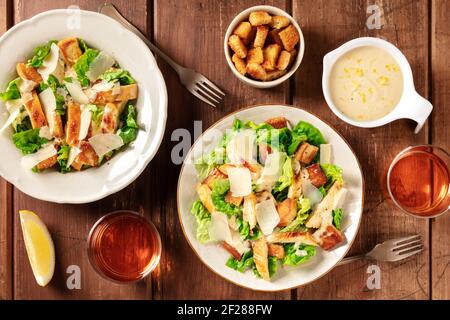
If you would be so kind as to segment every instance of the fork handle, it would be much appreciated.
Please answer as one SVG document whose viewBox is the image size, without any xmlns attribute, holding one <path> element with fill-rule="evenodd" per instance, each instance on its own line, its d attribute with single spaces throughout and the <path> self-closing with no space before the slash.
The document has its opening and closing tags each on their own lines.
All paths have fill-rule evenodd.
<svg viewBox="0 0 450 320">
<path fill-rule="evenodd" d="M 154 52 L 155 52 L 157 56 L 163 59 L 179 74 L 184 68 L 178 64 L 163 52 L 151 42 L 150 42 L 144 34 L 121 15 L 119 11 L 115 8 L 113 4 L 109 3 L 105 3 L 99 8 L 99 12 L 110 17 L 118 22 L 127 29 L 137 35 L 141 40 L 145 42 L 148 47 Z"/>
<path fill-rule="evenodd" d="M 366 255 L 359 255 L 355 256 L 347 257 L 341 260 L 337 265 L 339 266 L 347 264 L 358 260 L 362 260 L 367 259 Z"/>
</svg>

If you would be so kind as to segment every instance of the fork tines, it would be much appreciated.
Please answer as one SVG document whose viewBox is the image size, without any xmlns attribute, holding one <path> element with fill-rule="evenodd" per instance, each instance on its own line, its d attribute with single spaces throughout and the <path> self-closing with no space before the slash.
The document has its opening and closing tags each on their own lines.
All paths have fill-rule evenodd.
<svg viewBox="0 0 450 320">
<path fill-rule="evenodd" d="M 424 249 L 421 237 L 420 235 L 413 235 L 415 236 L 411 236 L 393 240 L 394 247 L 391 249 L 395 254 L 399 256 L 403 259 L 418 253 L 422 251 Z"/>
<path fill-rule="evenodd" d="M 220 104 L 225 95 L 219 88 L 206 78 L 202 79 L 196 82 L 195 86 L 191 92 L 195 96 L 211 106 L 215 107 Z"/>
</svg>

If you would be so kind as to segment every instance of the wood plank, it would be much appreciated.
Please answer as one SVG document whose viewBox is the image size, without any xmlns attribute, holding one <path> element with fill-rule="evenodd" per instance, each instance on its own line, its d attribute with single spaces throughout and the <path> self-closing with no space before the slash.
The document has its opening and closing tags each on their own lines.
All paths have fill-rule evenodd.
<svg viewBox="0 0 450 320">
<path fill-rule="evenodd" d="M 12 283 L 12 211 L 11 213 L 12 205 L 12 186 L 4 180 L 0 178 L 0 300 L 11 299 L 13 294 Z M 10 27 L 11 21 L 11 1 L 7 0 L 0 0 L 0 36 Z"/>
<path fill-rule="evenodd" d="M 32 210 L 39 214 L 48 227 L 55 243 L 57 262 L 54 278 L 50 284 L 44 288 L 38 287 L 33 277 L 24 246 L 18 219 L 15 219 L 14 259 L 15 263 L 14 269 L 15 299 L 151 299 L 151 277 L 137 284 L 127 285 L 117 285 L 98 276 L 89 264 L 86 252 L 86 238 L 89 231 L 94 222 L 103 215 L 111 211 L 121 209 L 129 209 L 137 211 L 152 219 L 152 207 L 156 204 L 158 195 L 152 195 L 152 186 L 157 183 L 153 178 L 154 166 L 150 165 L 142 175 L 137 180 L 124 190 L 101 201 L 83 205 L 59 205 L 33 199 L 15 189 L 14 196 L 14 215 L 21 209 L 27 209 Z M 74 2 L 66 0 L 34 2 L 20 0 L 15 2 L 15 23 L 19 22 L 43 11 L 56 8 L 66 8 Z M 143 31 L 147 33 L 147 0 L 134 1 L 118 0 L 113 2 L 126 17 L 132 21 Z M 69 265 L 78 265 L 81 269 L 81 290 L 68 290 L 66 286 L 67 275 L 66 270 Z M 100 0 L 90 1 L 77 1 L 77 5 L 83 9 L 96 11 L 104 1 Z"/>
<path fill-rule="evenodd" d="M 360 254 L 368 251 L 375 245 L 385 240 L 411 234 L 421 234 L 428 247 L 428 221 L 412 218 L 402 213 L 392 205 L 383 191 L 384 187 L 382 179 L 390 162 L 398 152 L 408 146 L 427 142 L 427 124 L 417 136 L 413 132 L 415 124 L 410 121 L 402 120 L 380 128 L 369 129 L 357 128 L 346 124 L 336 117 L 326 105 L 321 88 L 322 60 L 324 55 L 350 39 L 362 36 L 374 36 L 386 39 L 399 47 L 411 63 L 417 91 L 426 97 L 428 93 L 428 30 L 429 22 L 427 1 L 375 1 L 384 11 L 381 30 L 368 30 L 366 26 L 367 8 L 374 1 L 355 0 L 351 1 L 337 0 L 303 0 L 293 2 L 293 11 L 302 28 L 305 35 L 306 48 L 305 57 L 296 78 L 294 104 L 314 113 L 335 127 L 343 134 L 355 151 L 361 163 L 365 178 L 365 204 L 360 230 L 349 254 Z M 381 269 L 381 290 L 369 290 L 366 286 L 368 262 L 357 262 L 336 268 L 327 275 L 315 282 L 298 290 L 298 299 L 427 299 L 429 295 L 429 252 L 426 251 L 410 260 L 394 264 L 378 263 Z"/>
<path fill-rule="evenodd" d="M 286 299 L 290 297 L 290 291 L 269 294 L 257 293 L 234 285 L 224 280 L 205 267 L 195 255 L 183 235 L 178 218 L 176 200 L 176 189 L 180 166 L 172 164 L 170 157 L 171 148 L 178 142 L 170 142 L 170 135 L 174 129 L 185 128 L 192 133 L 194 120 L 202 120 L 204 129 L 230 112 L 245 106 L 257 103 L 288 102 L 288 84 L 269 90 L 258 90 L 247 86 L 234 77 L 225 60 L 223 52 L 223 37 L 230 22 L 239 12 L 253 5 L 266 3 L 287 9 L 287 1 L 187 1 L 171 0 L 155 2 L 155 31 L 154 38 L 157 45 L 177 62 L 200 72 L 227 92 L 224 104 L 214 109 L 193 97 L 180 83 L 176 74 L 167 65 L 160 61 L 169 92 L 169 115 L 166 132 L 165 142 L 158 154 L 164 155 L 165 170 L 159 174 L 165 191 L 163 212 L 165 216 L 165 227 L 163 233 L 163 241 L 166 249 L 161 264 L 161 277 L 155 292 L 155 299 L 255 299 L 259 298 L 274 299 Z"/>
<path fill-rule="evenodd" d="M 445 0 L 432 1 L 432 44 L 431 48 L 432 58 L 432 100 L 435 108 L 432 114 L 432 121 L 433 125 L 432 129 L 431 140 L 432 144 L 440 147 L 448 151 L 450 150 L 450 131 L 449 127 L 450 97 L 449 89 L 450 83 L 450 61 L 447 56 L 450 49 L 450 27 L 448 19 L 448 13 L 450 9 L 450 2 Z M 432 285 L 431 290 L 433 299 L 442 299 L 446 300 L 450 299 L 450 248 L 449 244 L 450 240 L 450 213 L 432 220 L 431 267 L 431 276 Z"/>
</svg>

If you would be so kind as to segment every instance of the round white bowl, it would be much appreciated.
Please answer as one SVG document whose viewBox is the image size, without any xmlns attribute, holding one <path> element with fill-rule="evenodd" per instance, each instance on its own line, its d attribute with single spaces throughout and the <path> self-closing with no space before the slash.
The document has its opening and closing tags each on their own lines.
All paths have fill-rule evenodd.
<svg viewBox="0 0 450 320">
<path fill-rule="evenodd" d="M 225 34 L 224 43 L 224 51 L 227 63 L 235 76 L 244 83 L 257 88 L 269 88 L 274 87 L 282 83 L 291 77 L 296 72 L 300 65 L 304 55 L 305 45 L 303 34 L 300 27 L 294 18 L 280 8 L 266 5 L 261 5 L 259 6 L 254 6 L 247 9 L 238 14 L 231 22 Z M 248 19 L 251 12 L 255 11 L 265 11 L 273 15 L 286 16 L 297 30 L 299 34 L 300 38 L 299 48 L 297 56 L 294 62 L 287 73 L 283 76 L 274 80 L 265 82 L 263 81 L 254 80 L 243 75 L 238 72 L 231 59 L 230 49 L 228 45 L 228 40 L 232 33 L 239 23 Z"/>
<path fill-rule="evenodd" d="M 226 116 L 214 124 L 199 137 L 190 150 L 183 164 L 178 181 L 177 198 L 178 214 L 184 234 L 194 252 L 209 269 L 225 279 L 237 285 L 258 291 L 275 291 L 291 289 L 309 283 L 318 279 L 333 269 L 349 250 L 357 234 L 362 216 L 364 193 L 364 180 L 360 165 L 356 156 L 346 141 L 330 126 L 312 114 L 302 109 L 285 105 L 263 105 L 244 109 Z M 304 264 L 294 267 L 280 267 L 275 276 L 268 282 L 254 276 L 252 271 L 241 273 L 224 265 L 231 255 L 218 244 L 200 244 L 196 238 L 196 219 L 190 212 L 191 206 L 198 198 L 195 189 L 195 185 L 200 182 L 194 163 L 202 154 L 207 153 L 215 148 L 223 133 L 230 129 L 235 119 L 240 119 L 244 122 L 251 120 L 258 123 L 280 115 L 284 115 L 294 126 L 301 120 L 311 123 L 321 131 L 326 141 L 332 145 L 332 162 L 342 168 L 345 183 L 348 191 L 343 208 L 345 213 L 342 225 L 342 231 L 347 241 L 329 252 L 318 248 L 316 256 Z"/>
<path fill-rule="evenodd" d="M 349 41 L 324 56 L 323 63 L 322 89 L 326 102 L 335 115 L 347 123 L 355 126 L 369 128 L 381 126 L 398 119 L 404 118 L 411 119 L 417 122 L 415 133 L 420 131 L 433 108 L 432 104 L 427 100 L 418 94 L 415 89 L 411 67 L 406 58 L 399 49 L 389 42 L 378 38 L 370 37 L 361 37 Z M 329 79 L 334 65 L 339 58 L 349 51 L 362 46 L 372 46 L 377 47 L 386 51 L 394 58 L 399 66 L 403 76 L 403 92 L 400 100 L 396 107 L 388 114 L 381 118 L 369 121 L 358 121 L 350 118 L 342 113 L 335 105 L 331 97 Z"/>
<path fill-rule="evenodd" d="M 2 154 L 0 165 L 0 175 L 24 193 L 39 199 L 59 203 L 86 203 L 101 199 L 124 188 L 138 177 L 157 152 L 163 137 L 167 114 L 167 92 L 164 80 L 152 54 L 145 44 L 134 34 L 122 27 L 119 23 L 108 17 L 94 12 L 59 9 L 45 12 L 16 25 L 3 35 L 0 40 L 0 89 L 4 90 L 8 82 L 14 77 L 16 63 L 26 60 L 32 53 L 33 48 L 50 40 L 74 36 L 84 39 L 88 44 L 113 56 L 120 65 L 131 73 L 138 83 L 139 95 L 136 106 L 138 111 L 138 122 L 141 128 L 136 140 L 122 152 L 115 155 L 111 160 L 99 167 L 79 172 L 72 172 L 65 174 L 50 170 L 38 174 L 23 168 L 20 163 L 22 154 L 14 145 L 11 138 L 13 129 L 4 131 L 0 136 L 0 147 Z M 0 128 L 7 118 L 7 113 L 3 102 L 0 102 Z"/>
</svg>

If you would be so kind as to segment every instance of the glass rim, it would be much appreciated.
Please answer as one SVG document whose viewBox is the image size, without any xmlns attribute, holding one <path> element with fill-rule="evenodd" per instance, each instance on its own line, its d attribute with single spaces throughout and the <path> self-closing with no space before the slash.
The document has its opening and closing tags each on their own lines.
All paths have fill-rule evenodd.
<svg viewBox="0 0 450 320">
<path fill-rule="evenodd" d="M 128 284 L 137 282 L 143 279 L 156 269 L 160 261 L 162 252 L 162 243 L 160 234 L 153 222 L 141 215 L 137 211 L 129 210 L 116 210 L 106 214 L 101 217 L 94 223 L 89 232 L 86 243 L 86 248 L 88 256 L 89 263 L 97 273 L 102 277 L 108 280 L 118 284 Z M 149 225 L 151 229 L 155 232 L 157 242 L 157 246 L 156 259 L 150 264 L 146 267 L 144 272 L 141 273 L 137 279 L 127 280 L 118 280 L 110 277 L 100 270 L 98 264 L 95 260 L 92 255 L 92 251 L 90 243 L 94 232 L 100 223 L 101 223 L 107 218 L 113 215 L 121 213 L 135 215 Z"/>
<path fill-rule="evenodd" d="M 403 212 L 415 218 L 424 219 L 429 219 L 438 217 L 448 212 L 450 208 L 446 208 L 441 212 L 428 216 L 423 216 L 415 214 L 407 210 L 400 205 L 393 194 L 391 190 L 390 183 L 390 176 L 393 168 L 404 155 L 409 151 L 415 148 L 425 147 L 438 150 L 442 152 L 450 159 L 450 154 L 444 149 L 438 146 L 430 144 L 421 144 L 419 145 L 409 146 L 400 151 L 394 158 L 391 162 L 388 170 L 386 180 L 387 190 L 390 198 L 399 209 Z"/>
</svg>

